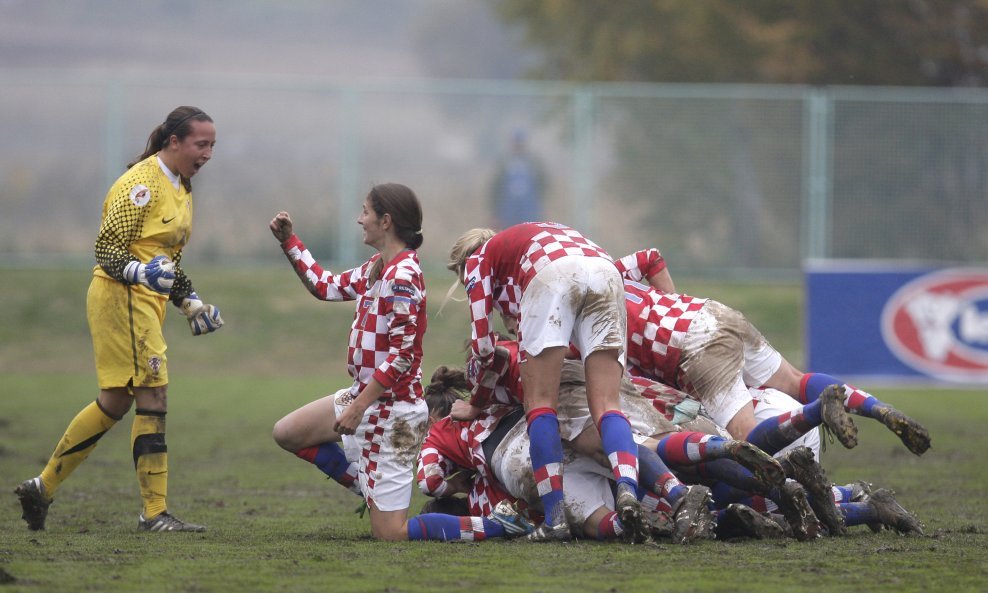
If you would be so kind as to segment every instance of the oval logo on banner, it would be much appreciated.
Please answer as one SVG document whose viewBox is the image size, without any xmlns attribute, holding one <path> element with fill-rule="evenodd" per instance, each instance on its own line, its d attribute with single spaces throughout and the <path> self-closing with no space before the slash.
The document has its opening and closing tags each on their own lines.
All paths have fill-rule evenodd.
<svg viewBox="0 0 988 593">
<path fill-rule="evenodd" d="M 924 275 L 904 285 L 889 298 L 882 312 L 882 335 L 890 350 L 904 363 L 922 373 L 944 380 L 971 383 L 988 383 L 988 269 L 951 269 Z"/>
</svg>

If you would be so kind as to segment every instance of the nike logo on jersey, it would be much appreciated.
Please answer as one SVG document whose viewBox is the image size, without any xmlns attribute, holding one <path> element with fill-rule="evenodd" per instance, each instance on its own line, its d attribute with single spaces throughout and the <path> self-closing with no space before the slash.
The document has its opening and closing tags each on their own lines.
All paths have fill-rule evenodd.
<svg viewBox="0 0 988 593">
<path fill-rule="evenodd" d="M 176 218 L 175 217 L 175 216 L 172 217 L 167 219 L 163 217 L 162 219 L 162 223 L 164 224 L 168 224 L 169 223 Z"/>
</svg>

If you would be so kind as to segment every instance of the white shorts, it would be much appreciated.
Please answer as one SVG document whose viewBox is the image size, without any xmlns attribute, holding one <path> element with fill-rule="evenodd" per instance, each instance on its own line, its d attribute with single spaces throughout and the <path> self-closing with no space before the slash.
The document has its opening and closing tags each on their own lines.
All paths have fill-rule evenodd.
<svg viewBox="0 0 988 593">
<path fill-rule="evenodd" d="M 347 460 L 357 463 L 360 488 L 366 500 L 382 511 L 395 511 L 407 509 L 410 504 L 418 454 L 428 427 L 428 409 L 424 399 L 414 403 L 399 401 L 380 401 L 367 409 L 354 435 L 342 435 L 342 443 Z M 339 390 L 335 395 L 335 413 L 338 418 L 353 399 L 350 388 Z"/>
<path fill-rule="evenodd" d="M 799 408 L 802 404 L 781 391 L 773 389 L 750 389 L 753 398 L 755 417 L 756 421 L 759 422 Z M 816 460 L 820 461 L 820 447 L 821 443 L 819 429 L 813 429 L 777 453 L 775 457 L 780 457 L 793 448 L 800 446 L 805 446 L 813 450 Z"/>
<path fill-rule="evenodd" d="M 611 472 L 591 459 L 575 454 L 570 447 L 564 445 L 563 478 L 564 499 L 567 509 L 567 520 L 572 528 L 582 530 L 584 522 L 598 509 L 603 506 L 613 511 L 614 505 L 610 482 Z M 492 472 L 509 494 L 528 503 L 532 508 L 542 511 L 542 504 L 533 477 L 530 454 L 530 444 L 525 421 L 520 421 L 507 433 L 488 462 Z"/>
<path fill-rule="evenodd" d="M 525 289 L 520 302 L 520 349 L 535 357 L 547 348 L 573 344 L 585 359 L 589 354 L 601 350 L 619 350 L 619 362 L 624 366 L 627 315 L 623 299 L 623 282 L 614 264 L 603 258 L 587 257 L 563 257 L 548 264 L 538 272 Z"/>
<path fill-rule="evenodd" d="M 760 386 L 776 372 L 781 364 L 781 356 L 741 313 L 716 301 L 708 301 L 691 323 L 684 337 L 680 366 L 685 376 L 689 392 L 699 399 L 716 423 L 725 427 L 738 411 L 752 400 L 747 386 Z"/>
</svg>

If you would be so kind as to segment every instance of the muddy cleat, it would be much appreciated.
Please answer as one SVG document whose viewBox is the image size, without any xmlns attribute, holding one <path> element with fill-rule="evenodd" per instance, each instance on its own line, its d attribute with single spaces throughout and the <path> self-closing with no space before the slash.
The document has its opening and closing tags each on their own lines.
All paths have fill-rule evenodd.
<svg viewBox="0 0 988 593">
<path fill-rule="evenodd" d="M 744 537 L 749 537 L 759 539 L 770 539 L 783 538 L 786 534 L 785 529 L 771 518 L 762 514 L 747 506 L 739 503 L 733 503 L 727 506 L 717 522 L 716 534 L 717 539 L 726 540 Z"/>
<path fill-rule="evenodd" d="M 842 385 L 834 384 L 827 387 L 820 395 L 822 409 L 821 414 L 824 426 L 839 440 L 844 447 L 849 449 L 857 446 L 857 428 L 844 407 L 844 389 Z"/>
<path fill-rule="evenodd" d="M 724 448 L 729 453 L 729 457 L 751 471 L 755 478 L 766 487 L 766 491 L 774 487 L 780 486 L 785 482 L 786 476 L 782 467 L 776 459 L 747 441 L 734 440 L 725 443 Z"/>
<path fill-rule="evenodd" d="M 849 489 L 851 492 L 849 499 L 843 502 L 865 502 L 872 493 L 872 484 L 861 480 L 858 480 L 844 486 L 844 488 Z"/>
<path fill-rule="evenodd" d="M 779 489 L 780 495 L 779 506 L 792 531 L 793 537 L 801 541 L 811 540 L 819 536 L 820 530 L 818 520 L 808 502 L 805 490 L 798 482 L 788 481 Z"/>
<path fill-rule="evenodd" d="M 615 508 L 623 529 L 622 538 L 629 543 L 643 543 L 647 541 L 649 536 L 649 530 L 645 523 L 644 515 L 634 487 L 624 482 L 618 482 L 615 500 Z"/>
<path fill-rule="evenodd" d="M 873 492 L 866 502 L 875 510 L 882 524 L 894 530 L 903 535 L 915 533 L 921 536 L 925 535 L 922 528 L 922 524 L 916 516 L 905 509 L 895 500 L 893 490 L 882 488 Z"/>
<path fill-rule="evenodd" d="M 52 502 L 46 495 L 40 477 L 35 477 L 24 482 L 17 487 L 14 492 L 19 498 L 22 508 L 22 518 L 27 522 L 29 530 L 44 530 L 48 510 Z"/>
<path fill-rule="evenodd" d="M 501 500 L 494 508 L 487 518 L 503 526 L 508 537 L 514 537 L 523 535 L 527 535 L 535 531 L 534 525 L 524 516 L 520 513 L 515 505 L 506 500 Z"/>
<path fill-rule="evenodd" d="M 671 538 L 674 531 L 674 522 L 671 516 L 664 511 L 646 512 L 645 522 L 653 539 L 658 539 Z"/>
<path fill-rule="evenodd" d="M 674 528 L 671 536 L 674 543 L 685 544 L 697 539 L 712 538 L 716 522 L 708 506 L 712 498 L 709 487 L 700 485 L 688 485 L 688 492 L 677 501 L 673 508 L 673 516 Z"/>
<path fill-rule="evenodd" d="M 526 536 L 526 540 L 532 542 L 562 542 L 569 541 L 572 537 L 568 524 L 564 523 L 554 526 L 547 523 L 543 523 Z"/>
<path fill-rule="evenodd" d="M 788 451 L 784 457 L 787 474 L 803 486 L 809 498 L 809 504 L 818 519 L 826 529 L 830 536 L 846 535 L 846 528 L 843 517 L 833 501 L 832 483 L 828 480 L 823 469 L 815 459 L 813 451 L 807 447 L 801 446 Z"/>
<path fill-rule="evenodd" d="M 150 519 L 145 519 L 143 513 L 139 516 L 139 529 L 144 531 L 161 532 L 170 532 L 174 531 L 191 532 L 203 532 L 207 530 L 205 526 L 187 523 L 170 514 L 169 512 L 165 511 Z"/>
<path fill-rule="evenodd" d="M 879 410 L 879 420 L 900 438 L 904 445 L 913 453 L 918 456 L 926 452 L 931 447 L 929 431 L 916 421 L 895 408 L 887 407 Z"/>
</svg>

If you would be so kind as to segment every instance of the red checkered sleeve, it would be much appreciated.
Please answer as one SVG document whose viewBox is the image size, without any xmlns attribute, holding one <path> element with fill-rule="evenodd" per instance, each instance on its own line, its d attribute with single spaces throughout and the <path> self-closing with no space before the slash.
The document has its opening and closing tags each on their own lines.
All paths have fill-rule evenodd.
<svg viewBox="0 0 988 593">
<path fill-rule="evenodd" d="M 471 324 L 471 350 L 481 368 L 485 368 L 490 365 L 494 354 L 495 338 L 492 322 L 492 316 L 494 305 L 493 293 L 492 270 L 487 260 L 481 255 L 476 254 L 469 257 L 466 261 L 464 272 Z"/>
<path fill-rule="evenodd" d="M 471 393 L 470 404 L 475 407 L 484 409 L 497 401 L 495 394 L 499 385 L 503 385 L 509 377 L 509 372 L 512 362 L 511 352 L 506 348 L 501 346 L 499 342 L 495 349 L 494 355 L 489 366 L 483 367 L 477 357 L 471 355 L 467 363 L 466 370 L 467 380 L 471 387 Z"/>
<path fill-rule="evenodd" d="M 645 250 L 641 250 L 625 256 L 616 261 L 615 264 L 625 280 L 631 280 L 636 282 L 647 281 L 655 275 L 664 270 L 667 266 L 665 261 L 658 249 L 650 248 Z"/>
<path fill-rule="evenodd" d="M 387 270 L 392 273 L 382 279 L 381 294 L 381 314 L 388 319 L 387 330 L 388 354 L 373 373 L 373 377 L 385 388 L 389 388 L 411 369 L 418 369 L 416 362 L 421 359 L 420 333 L 424 333 L 424 323 L 420 331 L 420 322 L 425 320 L 425 292 L 423 276 L 417 265 L 407 265 L 403 262 Z"/>
<path fill-rule="evenodd" d="M 294 234 L 282 244 L 282 248 L 299 277 L 310 293 L 321 300 L 332 301 L 343 301 L 356 299 L 366 288 L 366 269 L 369 262 L 360 267 L 335 275 L 318 264 L 300 239 Z"/>
<path fill-rule="evenodd" d="M 454 474 L 458 469 L 470 467 L 470 454 L 465 440 L 460 437 L 461 428 L 458 423 L 447 417 L 435 423 L 430 428 L 422 444 L 418 459 L 417 481 L 420 489 L 426 496 L 441 497 L 446 493 L 447 487 L 446 479 Z"/>
</svg>

